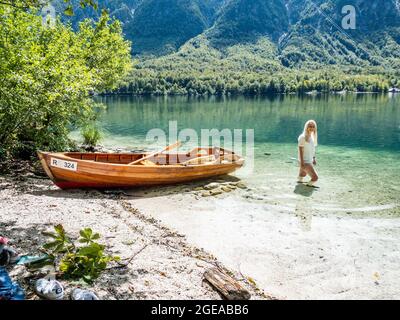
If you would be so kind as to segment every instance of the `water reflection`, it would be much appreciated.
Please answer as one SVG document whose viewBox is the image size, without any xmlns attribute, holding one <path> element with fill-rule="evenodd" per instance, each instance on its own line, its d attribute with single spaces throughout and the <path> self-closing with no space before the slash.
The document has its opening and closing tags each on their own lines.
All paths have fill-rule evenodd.
<svg viewBox="0 0 400 320">
<path fill-rule="evenodd" d="M 400 150 L 399 126 L 400 122 L 400 96 L 395 96 L 391 98 L 387 95 L 361 94 L 347 94 L 343 95 L 306 95 L 300 97 L 296 95 L 279 95 L 271 97 L 216 97 L 206 98 L 172 97 L 168 98 L 164 97 L 153 98 L 147 97 L 106 97 L 98 99 L 107 105 L 107 109 L 101 113 L 101 121 L 104 127 L 110 135 L 129 136 L 135 136 L 140 139 L 144 139 L 146 133 L 153 128 L 160 128 L 167 131 L 169 121 L 178 121 L 178 129 L 193 128 L 200 134 L 200 129 L 255 129 L 255 142 L 293 143 L 301 131 L 305 121 L 309 119 L 317 119 L 319 126 L 321 144 L 328 145 L 358 147 L 376 149 Z"/>
</svg>

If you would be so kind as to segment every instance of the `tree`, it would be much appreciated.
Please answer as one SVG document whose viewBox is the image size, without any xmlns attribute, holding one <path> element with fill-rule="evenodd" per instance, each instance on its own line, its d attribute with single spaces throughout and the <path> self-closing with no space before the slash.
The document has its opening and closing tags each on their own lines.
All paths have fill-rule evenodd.
<svg viewBox="0 0 400 320">
<path fill-rule="evenodd" d="M 116 88 L 131 69 L 130 43 L 123 39 L 120 23 L 116 21 L 111 21 L 105 11 L 97 23 L 84 21 L 77 32 L 58 21 L 54 27 L 43 26 L 40 18 L 34 10 L 30 11 L 21 10 L 13 6 L 0 5 L 0 70 L 0 145 L 8 154 L 24 152 L 30 153 L 38 148 L 49 150 L 63 149 L 69 145 L 68 134 L 73 127 L 82 125 L 94 118 L 95 103 L 89 94 Z"/>
</svg>

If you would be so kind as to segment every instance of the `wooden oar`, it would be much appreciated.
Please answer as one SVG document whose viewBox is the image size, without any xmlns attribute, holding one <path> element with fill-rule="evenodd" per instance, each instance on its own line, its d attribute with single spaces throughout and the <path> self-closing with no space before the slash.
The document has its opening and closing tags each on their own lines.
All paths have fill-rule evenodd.
<svg viewBox="0 0 400 320">
<path fill-rule="evenodd" d="M 143 161 L 153 157 L 164 152 L 169 151 L 176 148 L 180 147 L 182 143 L 179 141 L 178 141 L 174 144 L 170 145 L 164 149 L 160 151 L 155 152 L 149 155 L 137 160 L 133 162 L 129 163 L 129 165 L 134 165 L 139 163 Z"/>
</svg>

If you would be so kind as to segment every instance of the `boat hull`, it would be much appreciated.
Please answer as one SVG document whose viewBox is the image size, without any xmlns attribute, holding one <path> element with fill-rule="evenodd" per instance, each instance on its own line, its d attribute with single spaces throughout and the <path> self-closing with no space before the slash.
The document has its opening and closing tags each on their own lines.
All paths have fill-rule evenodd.
<svg viewBox="0 0 400 320">
<path fill-rule="evenodd" d="M 192 166 L 172 165 L 149 166 L 99 162 L 74 158 L 63 153 L 51 153 L 37 152 L 43 167 L 47 174 L 58 187 L 62 189 L 93 188 L 109 189 L 110 188 L 127 188 L 145 186 L 165 185 L 182 183 L 224 175 L 231 173 L 242 167 L 243 161 L 234 162 L 227 164 L 197 165 Z M 119 154 L 119 159 L 123 158 L 127 162 L 134 160 L 132 155 L 126 154 Z"/>
</svg>

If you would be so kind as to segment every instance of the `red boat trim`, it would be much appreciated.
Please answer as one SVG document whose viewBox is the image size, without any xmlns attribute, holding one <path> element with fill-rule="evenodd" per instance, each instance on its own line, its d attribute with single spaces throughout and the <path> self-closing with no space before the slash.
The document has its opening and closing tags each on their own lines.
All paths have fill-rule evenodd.
<svg viewBox="0 0 400 320">
<path fill-rule="evenodd" d="M 105 184 L 100 185 L 97 183 L 83 183 L 64 181 L 59 181 L 54 183 L 61 189 L 65 190 L 66 189 L 72 189 L 91 188 L 101 189 L 112 188 L 116 188 L 120 187 L 122 188 L 124 186 L 112 185 L 103 185 Z"/>
</svg>

